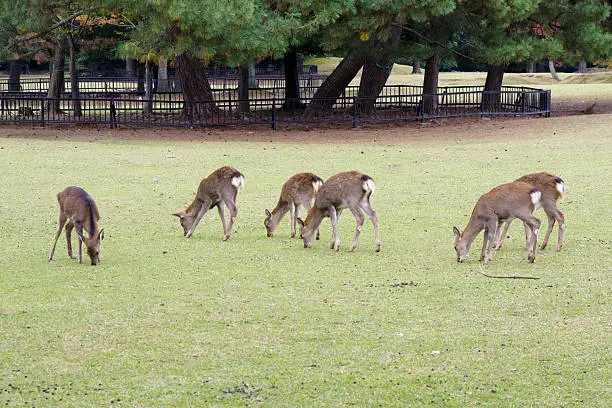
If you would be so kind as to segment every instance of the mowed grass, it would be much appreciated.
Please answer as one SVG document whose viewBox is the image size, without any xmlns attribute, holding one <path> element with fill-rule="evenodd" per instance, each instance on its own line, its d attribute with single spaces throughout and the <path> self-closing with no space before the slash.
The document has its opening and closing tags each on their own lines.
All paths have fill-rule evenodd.
<svg viewBox="0 0 612 408">
<path fill-rule="evenodd" d="M 64 136 L 61 129 L 47 129 L 44 139 L 0 138 L 0 374 L 0 404 L 10 406 L 347 406 L 475 406 L 508 407 L 609 406 L 611 364 L 610 341 L 611 187 L 611 117 L 590 117 L 586 126 L 568 127 L 568 118 L 486 122 L 498 131 L 489 138 L 468 137 L 481 123 L 461 127 L 429 128 L 409 139 L 385 139 L 383 130 L 374 142 L 358 136 L 367 130 L 337 130 L 306 144 L 254 136 L 248 141 L 225 142 L 223 131 L 212 141 L 184 141 L 124 140 L 121 135 L 88 139 Z M 484 269 L 477 259 L 483 236 L 477 237 L 467 263 L 455 262 L 452 225 L 463 229 L 478 197 L 494 186 L 530 172 L 545 170 L 560 174 L 569 186 L 568 197 L 560 206 L 568 219 L 564 251 L 540 250 L 535 264 L 527 263 L 522 226 L 515 221 L 505 246 Z M 283 181 L 298 171 L 312 171 L 324 177 L 353 168 L 373 176 L 377 187 L 371 201 L 379 216 L 383 248 L 375 254 L 372 224 L 367 219 L 356 252 L 346 252 L 354 230 L 354 218 L 346 211 L 340 220 L 341 251 L 330 251 L 330 221 L 322 223 L 321 239 L 306 251 L 300 239 L 289 239 L 289 221 L 285 217 L 274 238 L 265 237 L 264 209 L 274 207 Z M 53 263 L 47 262 L 58 215 L 56 194 L 67 185 L 81 185 L 97 200 L 105 233 L 99 266 L 80 265 L 66 257 L 65 239 L 61 236 Z M 177 219 L 170 214 L 190 204 L 200 179 L 222 165 L 233 165 L 246 175 L 245 189 L 238 196 L 239 213 L 231 239 L 224 243 L 217 210 L 209 211 L 189 240 L 184 238 Z M 550 126 L 549 130 L 505 137 L 517 126 Z M 540 280 L 489 279 L 478 273 L 485 270 L 487 274 L 538 276 Z"/>
</svg>

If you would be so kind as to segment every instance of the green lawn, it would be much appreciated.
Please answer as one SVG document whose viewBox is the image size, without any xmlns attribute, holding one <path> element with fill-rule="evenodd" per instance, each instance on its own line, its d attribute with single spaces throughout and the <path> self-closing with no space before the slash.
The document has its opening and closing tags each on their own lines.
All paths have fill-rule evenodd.
<svg viewBox="0 0 612 408">
<path fill-rule="evenodd" d="M 0 404 L 10 406 L 132 407 L 225 406 L 373 406 L 608 407 L 611 399 L 611 232 L 611 117 L 603 115 L 586 127 L 568 128 L 566 118 L 482 122 L 499 131 L 490 138 L 471 138 L 452 127 L 423 129 L 423 138 L 387 139 L 382 129 L 375 144 L 358 139 L 365 130 L 327 131 L 328 141 L 293 143 L 251 135 L 251 141 L 226 142 L 223 131 L 205 141 L 155 141 L 105 137 L 87 139 L 65 136 L 60 129 L 37 130 L 44 138 L 0 137 Z M 560 206 L 567 218 L 566 242 L 562 252 L 539 251 L 536 264 L 527 263 L 521 223 L 514 223 L 506 244 L 485 269 L 488 274 L 540 276 L 537 281 L 489 279 L 480 275 L 479 236 L 466 263 L 455 262 L 452 225 L 463 229 L 478 197 L 493 186 L 541 169 L 562 175 L 568 186 L 568 197 Z M 321 239 L 306 251 L 299 239 L 289 240 L 289 220 L 285 218 L 272 239 L 265 236 L 264 209 L 274 207 L 283 181 L 298 171 L 313 171 L 324 178 L 352 168 L 373 176 L 377 186 L 371 200 L 381 222 L 382 252 L 375 253 L 372 226 L 367 218 L 356 252 L 347 252 L 355 222 L 347 210 L 340 220 L 341 251 L 329 251 L 331 229 L 328 219 L 322 224 Z M 56 194 L 69 184 L 82 186 L 97 200 L 105 233 L 99 266 L 80 265 L 66 257 L 65 241 L 61 236 L 53 263 L 46 262 L 58 216 Z M 225 243 L 216 209 L 207 214 L 191 238 L 186 240 L 173 213 L 191 202 L 200 179 L 226 163 L 240 169 L 247 179 L 238 199 L 239 213 L 232 238 Z M 503 138 L 515 122 L 524 126 L 550 124 L 550 131 Z"/>
</svg>

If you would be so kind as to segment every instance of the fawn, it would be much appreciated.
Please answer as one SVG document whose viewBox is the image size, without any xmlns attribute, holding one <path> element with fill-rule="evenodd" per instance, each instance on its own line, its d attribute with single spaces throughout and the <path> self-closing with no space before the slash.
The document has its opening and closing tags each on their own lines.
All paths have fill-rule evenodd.
<svg viewBox="0 0 612 408">
<path fill-rule="evenodd" d="M 480 259 L 485 264 L 492 259 L 492 249 L 496 244 L 497 230 L 503 221 L 515 218 L 522 220 L 531 232 L 531 241 L 529 245 L 528 261 L 535 262 L 538 234 L 541 223 L 539 219 L 533 216 L 533 211 L 540 205 L 541 191 L 530 184 L 518 181 L 498 186 L 480 197 L 475 206 L 469 221 L 463 233 L 453 226 L 455 238 L 454 246 L 457 254 L 457 261 L 462 262 L 467 258 L 472 242 L 479 232 L 484 230 L 484 241 Z"/>
<path fill-rule="evenodd" d="M 370 197 L 375 188 L 375 184 L 372 178 L 360 172 L 350 171 L 336 174 L 324 182 L 318 193 L 305 221 L 297 219 L 301 227 L 300 236 L 306 249 L 311 246 L 315 233 L 324 217 L 330 217 L 333 231 L 331 248 L 338 251 L 340 244 L 337 228 L 338 219 L 342 210 L 348 208 L 356 219 L 356 229 L 350 251 L 355 249 L 365 219 L 360 209 L 363 209 L 373 222 L 376 242 L 376 252 L 380 251 L 381 244 L 379 236 L 378 216 L 370 204 Z"/>
<path fill-rule="evenodd" d="M 324 182 L 320 177 L 312 173 L 298 173 L 287 180 L 282 187 L 280 197 L 276 206 L 271 212 L 266 209 L 265 212 L 266 217 L 264 222 L 267 232 L 267 237 L 272 237 L 278 225 L 286 213 L 289 211 L 291 220 L 291 238 L 295 238 L 297 219 L 301 205 L 308 212 L 314 204 L 316 194 Z"/>
<path fill-rule="evenodd" d="M 562 247 L 564 239 L 565 219 L 564 215 L 557 206 L 557 201 L 565 198 L 566 185 L 561 178 L 550 173 L 542 172 L 523 176 L 516 180 L 528 183 L 539 189 L 542 193 L 541 200 L 541 206 L 544 210 L 548 218 L 548 227 L 541 249 L 545 249 L 548 243 L 555 221 L 558 221 L 558 241 L 556 251 L 560 251 Z M 504 230 L 500 235 L 496 249 L 500 249 L 512 220 L 506 220 Z M 525 223 L 526 241 L 526 246 L 529 247 L 529 229 Z"/>
<path fill-rule="evenodd" d="M 224 166 L 216 170 L 200 182 L 196 196 L 192 203 L 183 211 L 180 211 L 172 214 L 179 217 L 186 239 L 191 236 L 202 218 L 208 210 L 216 206 L 218 210 L 224 232 L 223 242 L 228 240 L 237 214 L 236 197 L 239 189 L 244 186 L 244 176 L 236 169 L 228 166 Z M 230 213 L 229 226 L 226 227 L 226 223 L 224 215 L 224 205 L 228 207 Z"/>
<path fill-rule="evenodd" d="M 82 243 L 84 242 L 89 256 L 91 260 L 91 265 L 96 265 L 100 263 L 100 244 L 104 236 L 103 229 L 99 229 L 98 222 L 100 220 L 98 209 L 95 202 L 91 196 L 80 187 L 71 186 L 58 193 L 57 197 L 60 209 L 58 227 L 48 261 L 52 261 L 57 242 L 62 229 L 67 221 L 66 230 L 67 249 L 69 258 L 73 258 L 71 242 L 71 233 L 74 228 L 78 238 L 78 261 L 82 264 Z M 83 237 L 83 228 L 88 232 L 88 237 Z"/>
</svg>

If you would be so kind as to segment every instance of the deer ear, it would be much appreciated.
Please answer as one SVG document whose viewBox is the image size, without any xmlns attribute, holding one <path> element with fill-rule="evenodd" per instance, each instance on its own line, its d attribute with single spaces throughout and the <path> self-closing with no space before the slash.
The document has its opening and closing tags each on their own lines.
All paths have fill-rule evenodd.
<svg viewBox="0 0 612 408">
<path fill-rule="evenodd" d="M 453 227 L 453 232 L 455 236 L 460 238 L 462 234 L 461 233 L 458 229 L 457 227 Z"/>
<path fill-rule="evenodd" d="M 183 218 L 185 216 L 185 212 L 181 211 L 180 212 L 176 212 L 172 214 L 172 215 L 176 216 L 180 218 Z"/>
<path fill-rule="evenodd" d="M 98 235 L 99 239 L 99 240 L 103 240 L 104 238 L 104 229 L 101 229 Z"/>
<path fill-rule="evenodd" d="M 304 222 L 301 219 L 301 217 L 300 219 L 298 216 L 297 221 L 301 228 L 305 227 L 304 226 Z"/>
<path fill-rule="evenodd" d="M 269 210 L 266 209 L 265 212 L 267 218 L 270 218 L 271 216 L 271 212 L 270 214 Z"/>
</svg>

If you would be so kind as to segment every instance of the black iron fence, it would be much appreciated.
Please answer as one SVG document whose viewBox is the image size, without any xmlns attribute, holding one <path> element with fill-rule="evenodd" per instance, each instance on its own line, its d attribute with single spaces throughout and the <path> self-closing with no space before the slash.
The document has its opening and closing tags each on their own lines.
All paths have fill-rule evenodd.
<svg viewBox="0 0 612 408">
<path fill-rule="evenodd" d="M 381 121 L 425 120 L 433 118 L 488 115 L 550 115 L 550 91 L 524 87 L 503 87 L 500 92 L 485 92 L 482 87 L 455 87 L 439 88 L 439 94 L 423 95 L 420 87 L 408 86 L 387 86 L 376 100 L 357 97 L 358 87 L 350 87 L 337 99 L 312 102 L 315 88 L 302 90 L 300 101 L 293 101 L 287 106 L 282 89 L 272 88 L 255 92 L 248 101 L 238 99 L 234 90 L 227 90 L 216 93 L 214 101 L 182 101 L 182 94 L 173 92 L 152 94 L 150 99 L 145 99 L 144 94 L 84 96 L 78 99 L 68 97 L 59 99 L 47 98 L 43 95 L 0 93 L 0 123 L 36 123 L 42 126 L 49 124 L 105 124 L 115 127 L 121 125 L 154 126 L 214 126 L 263 124 L 275 127 L 279 124 L 308 123 L 350 123 L 355 126 L 359 123 Z M 328 105 L 323 109 L 313 109 L 313 106 Z"/>
<path fill-rule="evenodd" d="M 143 91 L 145 86 L 143 78 L 116 76 L 118 77 L 79 77 L 79 92 L 84 93 L 133 93 Z M 48 91 L 50 78 L 24 78 L 19 81 L 19 92 L 28 93 L 43 93 Z M 281 75 L 261 75 L 254 78 L 254 86 L 258 88 L 268 88 L 285 87 L 285 78 Z M 151 85 L 153 92 L 181 92 L 180 82 L 175 78 L 159 81 L 154 77 Z M 237 76 L 209 77 L 209 83 L 213 89 L 237 89 L 239 80 Z M 319 86 L 327 76 L 322 74 L 301 74 L 299 78 L 300 87 L 312 87 Z M 0 92 L 7 92 L 11 89 L 8 79 L 0 79 Z M 71 93 L 71 85 L 70 78 L 65 78 L 63 88 L 65 93 Z"/>
</svg>

